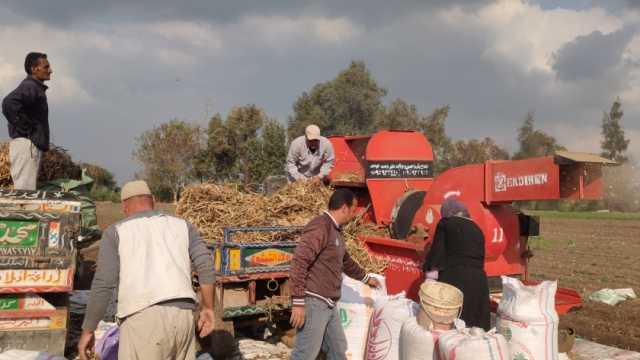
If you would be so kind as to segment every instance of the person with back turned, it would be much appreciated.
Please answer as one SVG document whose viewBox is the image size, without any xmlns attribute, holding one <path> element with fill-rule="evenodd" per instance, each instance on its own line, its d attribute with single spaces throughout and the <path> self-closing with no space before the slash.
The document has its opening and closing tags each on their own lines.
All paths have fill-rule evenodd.
<svg viewBox="0 0 640 360">
<path fill-rule="evenodd" d="M 192 286 L 192 268 L 198 273 L 201 290 L 201 309 L 198 324 L 199 334 L 202 338 L 212 332 L 214 320 L 213 306 L 214 266 L 212 258 L 197 230 L 187 221 L 154 210 L 154 200 L 145 181 L 134 181 L 126 184 L 121 191 L 122 205 L 126 218 L 106 229 L 102 237 L 96 272 L 92 285 L 78 348 L 80 359 L 86 360 L 93 341 L 95 329 L 104 315 L 113 293 L 117 288 L 117 318 L 120 324 L 120 338 L 118 358 L 130 360 L 167 359 L 196 359 L 196 346 L 194 312 L 197 306 L 197 298 Z"/>
<path fill-rule="evenodd" d="M 423 269 L 428 281 L 435 280 L 452 285 L 461 290 L 464 296 L 461 317 L 468 327 L 479 327 L 488 331 L 490 327 L 490 304 L 488 280 L 484 270 L 485 250 L 485 241 L 483 233 L 479 226 L 471 218 L 469 212 L 465 205 L 455 197 L 449 197 L 442 203 L 441 212 L 442 218 L 437 225 L 432 245 L 426 256 Z"/>
<path fill-rule="evenodd" d="M 43 83 L 49 80 L 53 72 L 45 53 L 31 52 L 26 57 L 24 65 L 27 76 L 18 87 L 6 96 L 2 103 L 2 111 L 8 122 L 8 131 L 10 139 L 9 152 L 11 166 L 10 170 L 15 190 L 36 190 L 37 180 L 40 163 L 43 153 L 49 150 L 50 132 L 48 118 L 49 112 L 46 91 L 48 87 Z"/>
</svg>

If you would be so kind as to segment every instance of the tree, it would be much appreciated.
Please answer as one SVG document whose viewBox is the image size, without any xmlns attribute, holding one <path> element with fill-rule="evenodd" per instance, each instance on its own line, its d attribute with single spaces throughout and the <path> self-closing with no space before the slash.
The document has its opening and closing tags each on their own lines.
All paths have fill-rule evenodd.
<svg viewBox="0 0 640 360">
<path fill-rule="evenodd" d="M 84 163 L 79 164 L 85 171 L 88 176 L 92 178 L 94 182 L 93 185 L 94 188 L 101 187 L 111 190 L 115 190 L 117 184 L 114 175 L 108 170 L 96 164 Z"/>
<path fill-rule="evenodd" d="M 262 165 L 263 163 L 265 177 L 271 175 L 279 175 L 284 173 L 284 168 L 287 154 L 286 139 L 286 132 L 284 127 L 280 123 L 275 120 L 271 119 L 264 125 L 262 132 Z"/>
<path fill-rule="evenodd" d="M 286 155 L 286 132 L 283 126 L 274 119 L 268 119 L 263 110 L 253 105 L 232 108 L 225 121 L 219 114 L 210 119 L 207 135 L 207 148 L 201 152 L 196 162 L 196 168 L 201 170 L 204 179 L 214 179 L 219 180 L 236 179 L 239 174 L 245 183 L 261 183 L 268 175 L 282 174 Z"/>
<path fill-rule="evenodd" d="M 434 168 L 436 173 L 437 174 L 451 167 L 449 156 L 452 150 L 452 140 L 446 135 L 445 124 L 450 108 L 449 104 L 435 109 L 430 115 L 421 118 L 419 126 L 420 128 L 431 144 L 433 149 L 435 160 L 435 164 Z"/>
<path fill-rule="evenodd" d="M 536 157 L 540 157 L 552 155 L 559 150 L 566 150 L 563 146 L 559 145 L 556 139 L 542 131 L 534 128 L 534 112 L 528 112 L 522 125 L 518 131 L 519 150 L 513 157 L 514 160 Z"/>
<path fill-rule="evenodd" d="M 375 124 L 375 128 L 380 130 L 384 129 L 391 130 L 418 130 L 420 119 L 415 105 L 406 103 L 403 99 L 396 99 L 384 112 L 380 112 Z"/>
<path fill-rule="evenodd" d="M 141 177 L 147 180 L 152 190 L 168 189 L 175 203 L 178 199 L 179 193 L 191 180 L 193 173 L 193 158 L 201 151 L 200 127 L 183 121 L 173 120 L 145 132 L 136 139 L 136 148 L 133 154 L 134 158 L 143 164 Z"/>
<path fill-rule="evenodd" d="M 321 127 L 323 133 L 328 135 L 339 134 L 347 135 L 360 134 L 366 134 L 372 131 L 376 119 L 383 108 L 381 100 L 386 94 L 386 90 L 378 85 L 363 62 L 353 61 L 348 68 L 340 73 L 335 79 L 328 82 L 315 85 L 309 93 L 305 92 L 297 99 L 293 106 L 294 112 L 293 116 L 288 119 L 288 135 L 290 140 L 302 135 L 306 126 L 313 123 Z"/>
<path fill-rule="evenodd" d="M 213 166 L 211 178 L 223 179 L 228 178 L 234 175 L 234 167 L 236 162 L 237 150 L 234 146 L 233 142 L 228 133 L 227 127 L 220 114 L 216 114 L 209 121 L 207 133 L 207 145 L 206 152 L 200 154 L 200 162 L 211 163 Z"/>
<path fill-rule="evenodd" d="M 473 139 L 466 141 L 461 140 L 456 142 L 452 147 L 452 151 L 449 157 L 449 164 L 451 167 L 455 167 L 470 164 L 474 164 L 483 163 L 489 160 L 505 160 L 509 159 L 509 153 L 503 148 L 497 145 L 493 139 L 487 137 L 482 140 Z"/>
<path fill-rule="evenodd" d="M 624 114 L 621 108 L 622 106 L 620 99 L 618 98 L 613 103 L 609 113 L 604 112 L 602 120 L 602 128 L 601 132 L 602 136 L 601 146 L 602 150 L 601 156 L 622 163 L 628 160 L 624 154 L 628 147 L 630 140 L 625 138 L 625 134 L 621 125 L 621 121 Z"/>
</svg>

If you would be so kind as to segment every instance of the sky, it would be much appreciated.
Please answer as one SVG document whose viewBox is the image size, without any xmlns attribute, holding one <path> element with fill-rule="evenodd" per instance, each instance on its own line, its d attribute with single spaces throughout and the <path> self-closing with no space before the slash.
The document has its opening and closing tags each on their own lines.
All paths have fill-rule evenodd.
<svg viewBox="0 0 640 360">
<path fill-rule="evenodd" d="M 470 0 L 399 1 L 373 0 L 284 0 L 280 1 L 248 0 L 221 1 L 201 0 L 116 0 L 96 2 L 81 0 L 4 0 L 0 5 L 0 97 L 4 97 L 24 78 L 23 59 L 28 51 L 47 52 L 54 71 L 48 92 L 53 142 L 69 150 L 75 160 L 96 163 L 114 172 L 120 182 L 132 179 L 139 166 L 132 157 L 136 136 L 164 122 L 177 118 L 204 125 L 213 113 L 227 114 L 232 107 L 253 103 L 263 108 L 269 116 L 285 122 L 297 97 L 318 83 L 331 80 L 353 60 L 363 60 L 378 83 L 389 91 L 385 103 L 401 98 L 416 105 L 423 114 L 445 104 L 452 106 L 447 123 L 447 134 L 456 139 L 491 137 L 511 151 L 517 150 L 516 133 L 527 112 L 534 111 L 537 127 L 556 137 L 564 146 L 575 151 L 599 152 L 602 115 L 618 97 L 622 100 L 626 135 L 631 141 L 629 154 L 640 161 L 640 3 L 632 0 L 500 1 Z M 0 140 L 8 139 L 6 126 L 0 127 Z"/>
</svg>

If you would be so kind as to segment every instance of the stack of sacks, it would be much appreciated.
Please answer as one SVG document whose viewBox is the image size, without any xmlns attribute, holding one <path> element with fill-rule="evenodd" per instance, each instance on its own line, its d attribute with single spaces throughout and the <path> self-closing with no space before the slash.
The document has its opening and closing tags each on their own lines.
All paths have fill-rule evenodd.
<svg viewBox="0 0 640 360">
<path fill-rule="evenodd" d="M 404 292 L 399 294 L 390 296 L 382 296 L 375 299 L 374 309 L 369 328 L 365 358 L 367 360 L 399 360 L 399 344 L 401 329 L 404 322 L 411 319 L 415 320 L 418 310 L 418 305 L 410 299 L 407 299 Z"/>
<path fill-rule="evenodd" d="M 343 277 L 340 300 L 337 305 L 339 310 L 340 317 L 347 341 L 347 359 L 352 360 L 360 360 L 364 359 L 371 317 L 376 297 L 386 296 L 386 289 L 384 286 L 380 289 L 374 289 L 363 283 L 343 275 Z M 377 277 L 383 285 L 384 283 L 384 277 Z"/>
<path fill-rule="evenodd" d="M 503 276 L 503 295 L 498 307 L 497 322 L 498 330 L 508 341 L 512 359 L 547 360 L 558 360 L 558 332 L 559 318 L 555 308 L 555 295 L 557 288 L 557 282 L 546 281 L 534 286 L 526 286 L 517 279 Z"/>
</svg>

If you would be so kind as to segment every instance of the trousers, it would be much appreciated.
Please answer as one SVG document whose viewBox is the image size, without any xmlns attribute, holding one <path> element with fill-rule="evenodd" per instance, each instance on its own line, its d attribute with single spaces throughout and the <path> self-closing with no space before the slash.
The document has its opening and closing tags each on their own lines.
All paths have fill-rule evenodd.
<svg viewBox="0 0 640 360">
<path fill-rule="evenodd" d="M 327 360 L 346 360 L 347 343 L 337 306 L 332 308 L 325 302 L 314 297 L 307 296 L 305 299 L 305 322 L 302 328 L 297 333 L 291 357 L 292 360 L 311 360 L 316 359 L 321 349 L 326 355 Z"/>
<path fill-rule="evenodd" d="M 10 168 L 11 175 L 15 189 L 20 190 L 36 190 L 37 180 L 42 153 L 28 138 L 16 138 L 11 141 L 9 146 Z"/>
<path fill-rule="evenodd" d="M 124 319 L 120 327 L 120 338 L 118 358 L 122 360 L 194 360 L 196 356 L 196 345 L 194 316 L 192 310 L 169 306 L 154 305 Z"/>
</svg>

